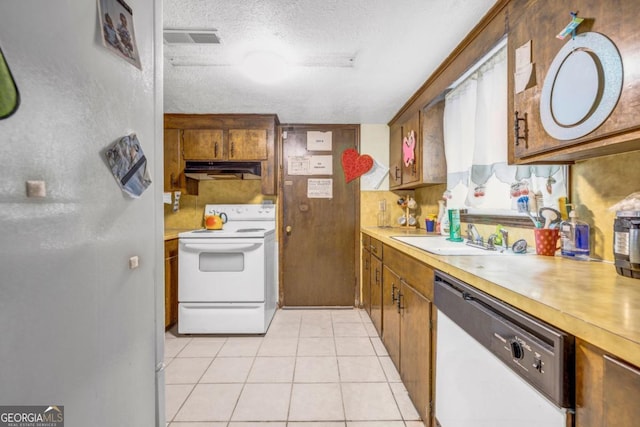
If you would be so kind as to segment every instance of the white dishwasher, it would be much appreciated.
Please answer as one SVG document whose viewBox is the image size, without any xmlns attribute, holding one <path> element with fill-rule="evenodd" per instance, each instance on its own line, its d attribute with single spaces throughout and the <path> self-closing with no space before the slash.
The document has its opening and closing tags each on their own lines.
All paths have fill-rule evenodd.
<svg viewBox="0 0 640 427">
<path fill-rule="evenodd" d="M 574 338 L 444 273 L 436 272 L 434 292 L 434 302 L 438 310 L 437 319 L 435 409 L 436 425 L 443 427 L 567 427 L 573 424 L 573 358 Z"/>
</svg>

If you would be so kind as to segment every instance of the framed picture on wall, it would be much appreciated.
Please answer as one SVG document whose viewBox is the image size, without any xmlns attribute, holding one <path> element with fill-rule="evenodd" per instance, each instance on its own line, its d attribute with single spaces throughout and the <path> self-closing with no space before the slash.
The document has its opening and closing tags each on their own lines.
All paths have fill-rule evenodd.
<svg viewBox="0 0 640 427">
<path fill-rule="evenodd" d="M 141 65 L 138 51 L 136 45 L 132 10 L 124 0 L 97 0 L 102 31 L 102 36 L 103 44 L 106 48 L 135 66 L 141 70 Z"/>
</svg>

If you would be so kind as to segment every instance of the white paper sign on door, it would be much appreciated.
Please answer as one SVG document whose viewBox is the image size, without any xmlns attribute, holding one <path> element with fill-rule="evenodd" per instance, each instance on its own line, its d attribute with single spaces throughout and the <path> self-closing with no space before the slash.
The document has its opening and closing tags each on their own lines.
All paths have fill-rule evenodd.
<svg viewBox="0 0 640 427">
<path fill-rule="evenodd" d="M 332 151 L 332 132 L 308 131 L 307 134 L 307 151 Z"/>
<path fill-rule="evenodd" d="M 288 159 L 287 175 L 309 175 L 311 156 L 290 156 Z"/>
<path fill-rule="evenodd" d="M 311 156 L 310 163 L 310 175 L 332 175 L 333 173 L 332 169 L 333 159 L 333 155 L 317 155 Z"/>
<path fill-rule="evenodd" d="M 329 178 L 330 179 L 308 179 L 307 198 L 324 198 L 331 199 L 333 194 L 332 195 L 333 183 L 333 179 Z"/>
</svg>

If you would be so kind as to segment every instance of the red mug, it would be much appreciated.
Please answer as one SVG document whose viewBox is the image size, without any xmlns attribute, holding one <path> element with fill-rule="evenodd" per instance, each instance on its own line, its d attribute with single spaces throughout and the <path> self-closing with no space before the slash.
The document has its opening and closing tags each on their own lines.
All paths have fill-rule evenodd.
<svg viewBox="0 0 640 427">
<path fill-rule="evenodd" d="M 556 251 L 560 249 L 558 245 L 559 233 L 559 229 L 535 228 L 534 231 L 535 235 L 536 253 L 539 255 L 550 256 L 554 256 Z"/>
</svg>

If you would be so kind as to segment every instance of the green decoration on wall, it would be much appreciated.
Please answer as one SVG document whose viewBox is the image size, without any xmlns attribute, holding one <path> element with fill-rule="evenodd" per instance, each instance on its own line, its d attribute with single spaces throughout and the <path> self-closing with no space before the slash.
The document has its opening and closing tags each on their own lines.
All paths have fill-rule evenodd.
<svg viewBox="0 0 640 427">
<path fill-rule="evenodd" d="M 0 47 L 0 120 L 8 117 L 16 111 L 18 107 L 20 99 L 18 90 L 12 76 L 11 72 L 1 49 Z"/>
</svg>

